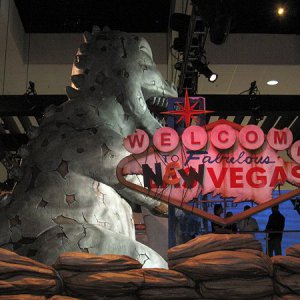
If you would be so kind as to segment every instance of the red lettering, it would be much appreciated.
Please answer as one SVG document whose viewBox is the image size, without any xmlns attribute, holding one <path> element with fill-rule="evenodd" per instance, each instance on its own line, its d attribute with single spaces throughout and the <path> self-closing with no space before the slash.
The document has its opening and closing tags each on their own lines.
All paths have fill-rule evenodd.
<svg viewBox="0 0 300 300">
<path fill-rule="evenodd" d="M 257 142 L 258 138 L 258 136 L 257 132 L 253 131 L 248 131 L 245 136 L 247 142 L 252 143 L 253 143 Z M 253 138 L 251 140 L 250 137 L 252 134 Z"/>
<path fill-rule="evenodd" d="M 179 142 L 179 137 L 177 132 L 173 129 L 169 127 L 162 127 L 155 132 L 153 138 L 153 143 L 156 148 L 160 151 L 165 152 L 170 152 L 174 150 L 177 146 Z"/>
<path fill-rule="evenodd" d="M 281 166 L 276 166 L 274 169 L 273 175 L 271 179 L 270 186 L 273 187 L 274 187 L 279 184 L 283 184 L 286 181 L 287 177 L 287 176 L 283 167 Z"/>
<path fill-rule="evenodd" d="M 138 154 L 143 153 L 148 148 L 149 144 L 149 138 L 146 132 L 142 130 L 138 129 L 137 129 L 135 133 L 124 138 L 123 143 L 125 149 L 131 153 Z"/>
<path fill-rule="evenodd" d="M 181 137 L 183 145 L 187 148 L 191 150 L 199 150 L 203 148 L 206 145 L 207 141 L 207 134 L 204 128 L 200 127 L 201 126 L 192 125 L 184 130 Z"/>
<path fill-rule="evenodd" d="M 265 137 L 264 133 L 261 128 L 255 125 L 247 125 L 241 129 L 239 133 L 239 140 L 242 146 L 247 149 L 250 150 L 255 150 L 261 147 L 265 141 Z"/>
<path fill-rule="evenodd" d="M 287 136 L 286 132 L 282 131 L 274 131 L 274 143 L 277 144 L 277 143 L 282 144 L 282 143 L 286 144 L 287 142 Z"/>
<path fill-rule="evenodd" d="M 292 176 L 296 177 L 296 178 L 300 179 L 300 166 L 294 166 L 291 171 Z"/>
<path fill-rule="evenodd" d="M 199 144 L 197 145 L 201 144 L 201 141 L 195 141 L 194 132 L 191 132 L 191 144 L 196 145 L 194 144 Z"/>
<path fill-rule="evenodd" d="M 230 184 L 231 188 L 243 188 L 243 182 L 238 182 L 238 180 L 242 180 L 243 178 L 243 176 L 242 175 L 238 175 L 237 173 L 241 173 L 243 172 L 243 168 L 230 168 Z"/>
<path fill-rule="evenodd" d="M 224 124 L 221 124 L 216 126 L 212 129 L 210 137 L 211 141 L 212 144 L 217 148 L 222 150 L 231 148 L 235 143 L 236 139 L 236 134 L 233 128 L 228 125 Z"/>
<path fill-rule="evenodd" d="M 262 173 L 262 174 L 266 172 L 266 170 L 260 167 L 252 167 L 254 168 L 250 168 L 246 175 L 246 179 L 248 184 L 253 188 L 261 188 L 267 185 L 267 177 L 265 176 L 259 176 L 256 174 L 256 182 L 254 182 L 253 178 L 253 174 L 257 173 Z"/>
<path fill-rule="evenodd" d="M 267 140 L 270 146 L 274 149 L 280 151 L 288 149 L 291 145 L 293 141 L 293 135 L 290 129 L 289 128 L 285 128 L 281 130 L 275 129 L 276 128 L 271 128 L 267 135 Z"/>
<path fill-rule="evenodd" d="M 217 178 L 213 168 L 209 168 L 208 166 L 207 170 L 212 180 L 214 185 L 216 188 L 220 188 L 222 183 L 223 183 L 225 176 L 227 172 L 228 168 L 222 168 L 220 173 L 219 178 Z"/>
<path fill-rule="evenodd" d="M 163 132 L 165 133 L 161 133 L 161 145 L 164 146 L 171 146 L 171 140 L 170 138 L 171 134 L 167 132 Z"/>
<path fill-rule="evenodd" d="M 290 155 L 293 160 L 297 163 L 300 164 L 300 140 L 299 140 L 295 142 L 290 149 Z"/>
<path fill-rule="evenodd" d="M 166 165 L 165 173 L 163 177 L 163 181 L 167 184 L 171 185 L 175 185 L 179 183 L 179 179 L 177 176 L 175 169 L 181 168 L 178 162 L 171 162 Z"/>
<path fill-rule="evenodd" d="M 219 132 L 218 135 L 218 140 L 223 143 L 229 142 L 227 141 L 229 140 L 227 136 L 224 140 L 223 138 L 222 140 L 221 135 L 226 134 L 228 137 L 229 134 L 227 131 L 223 130 Z"/>
<path fill-rule="evenodd" d="M 129 134 L 128 139 L 130 146 L 130 147 L 134 148 L 137 142 L 138 147 L 142 147 L 144 140 L 144 133 L 143 135 L 133 134 L 135 135 L 130 135 Z"/>
</svg>

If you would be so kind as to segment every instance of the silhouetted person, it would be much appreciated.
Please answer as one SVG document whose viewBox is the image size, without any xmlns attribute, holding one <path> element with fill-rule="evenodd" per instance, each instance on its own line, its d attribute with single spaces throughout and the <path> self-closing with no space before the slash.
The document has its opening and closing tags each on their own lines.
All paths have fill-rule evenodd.
<svg viewBox="0 0 300 300">
<path fill-rule="evenodd" d="M 231 230 L 227 229 L 223 226 L 213 222 L 211 222 L 212 229 L 212 233 L 232 233 Z M 221 204 L 215 204 L 214 209 L 214 214 L 217 216 L 221 217 L 221 215 L 223 212 L 223 208 Z"/>
<path fill-rule="evenodd" d="M 285 222 L 285 218 L 279 211 L 279 206 L 277 205 L 273 207 L 272 208 L 272 213 L 269 217 L 269 219 L 266 227 L 266 231 L 278 231 L 280 232 L 269 233 L 268 238 L 268 254 L 270 257 L 273 256 L 273 252 L 275 252 L 275 255 L 281 255 L 282 253 L 281 247 L 282 235 L 282 231 L 284 230 Z"/>
<path fill-rule="evenodd" d="M 249 217 L 245 219 L 240 221 L 237 226 L 238 226 L 239 231 L 244 232 L 249 232 L 258 231 L 259 229 L 258 223 L 257 223 L 256 219 L 252 217 Z M 245 211 L 251 208 L 250 207 L 249 205 L 245 205 L 244 207 L 244 211 Z"/>
<path fill-rule="evenodd" d="M 214 207 L 214 215 L 219 216 L 223 213 L 223 208 L 221 204 L 215 204 Z M 214 233 L 218 233 L 218 230 L 219 232 L 221 228 L 222 230 L 222 226 L 216 223 L 212 222 L 211 221 L 212 232 Z"/>
<path fill-rule="evenodd" d="M 236 223 L 232 223 L 232 224 L 225 226 L 224 230 L 225 229 L 228 230 L 228 233 L 237 233 L 237 225 Z M 227 212 L 225 216 L 227 218 L 232 217 L 233 215 L 233 213 L 231 212 Z"/>
</svg>

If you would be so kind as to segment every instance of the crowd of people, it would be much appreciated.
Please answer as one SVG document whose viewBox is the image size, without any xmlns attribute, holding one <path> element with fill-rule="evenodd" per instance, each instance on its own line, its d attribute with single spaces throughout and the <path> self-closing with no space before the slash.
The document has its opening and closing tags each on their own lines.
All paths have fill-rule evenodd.
<svg viewBox="0 0 300 300">
<path fill-rule="evenodd" d="M 280 213 L 278 205 L 272 207 L 272 213 L 269 217 L 268 222 L 264 230 L 267 234 L 267 241 L 268 239 L 267 247 L 267 251 L 269 256 L 278 255 L 282 255 L 281 245 L 282 237 L 282 233 L 284 229 L 285 223 L 285 217 Z M 213 233 L 238 233 L 236 232 L 256 234 L 254 233 L 260 230 L 257 222 L 255 218 L 251 216 L 245 219 L 244 219 L 237 223 L 235 223 L 225 226 L 212 222 L 211 227 Z M 215 204 L 214 209 L 214 215 L 221 217 L 224 211 L 222 204 Z M 233 212 L 226 212 L 225 219 L 233 216 Z M 244 211 L 250 209 L 249 205 L 244 205 Z"/>
</svg>

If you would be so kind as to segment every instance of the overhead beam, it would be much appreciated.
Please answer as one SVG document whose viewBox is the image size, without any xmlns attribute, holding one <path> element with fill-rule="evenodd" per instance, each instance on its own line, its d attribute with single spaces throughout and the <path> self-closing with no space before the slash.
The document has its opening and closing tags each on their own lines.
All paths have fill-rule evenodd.
<svg viewBox="0 0 300 300">
<path fill-rule="evenodd" d="M 66 95 L 34 95 L 30 96 L 22 95 L 2 95 L 0 98 L 0 116 L 32 116 L 41 117 L 45 108 L 51 105 L 58 105 L 68 100 Z"/>
<path fill-rule="evenodd" d="M 11 151 L 16 151 L 22 144 L 26 144 L 28 141 L 28 136 L 27 138 L 26 134 L 0 134 L 0 152 Z"/>
<path fill-rule="evenodd" d="M 259 114 L 263 116 L 271 116 L 275 114 L 279 116 L 295 116 L 300 115 L 300 96 L 296 95 L 260 95 L 256 97 L 255 102 L 250 99 L 248 95 L 200 95 L 206 98 L 206 109 L 215 111 L 212 115 L 218 115 L 249 116 L 254 115 L 254 113 Z M 253 109 L 259 107 L 259 109 Z"/>
<path fill-rule="evenodd" d="M 296 95 L 258 95 L 254 104 L 252 100 L 250 100 L 248 95 L 200 95 L 206 98 L 206 109 L 215 111 L 210 115 L 235 116 L 251 116 L 254 114 L 253 107 L 261 106 L 260 107 L 258 112 L 263 116 L 273 116 L 274 114 L 278 116 L 295 116 L 300 115 L 300 96 Z M 17 95 L 18 96 L 8 95 L 6 96 L 0 96 L 0 116 L 41 116 L 45 108 L 51 104 L 58 105 L 68 100 L 66 95 L 37 95 L 33 96 Z"/>
</svg>

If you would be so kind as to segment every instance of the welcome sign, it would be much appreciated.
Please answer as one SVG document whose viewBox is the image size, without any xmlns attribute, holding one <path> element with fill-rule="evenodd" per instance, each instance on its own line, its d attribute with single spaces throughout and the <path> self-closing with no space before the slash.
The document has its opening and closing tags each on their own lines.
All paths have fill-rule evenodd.
<svg viewBox="0 0 300 300">
<path fill-rule="evenodd" d="M 121 161 L 117 170 L 117 175 L 120 182 L 132 189 L 189 211 L 201 216 L 222 224 L 235 222 L 259 211 L 279 203 L 300 193 L 300 188 L 276 199 L 272 199 L 272 192 L 277 185 L 288 182 L 297 187 L 300 187 L 300 141 L 293 142 L 293 133 L 287 128 L 280 130 L 273 128 L 265 135 L 259 126 L 253 125 L 242 126 L 238 124 L 224 120 L 220 120 L 203 127 L 195 125 L 186 128 L 180 136 L 173 128 L 164 127 L 157 130 L 151 142 L 146 132 L 139 130 L 124 140 L 124 147 L 132 154 Z M 188 204 L 192 200 L 208 193 L 217 194 L 225 198 L 233 197 L 235 202 L 251 200 L 258 204 L 256 207 L 227 219 L 220 218 Z M 134 175 L 141 177 L 140 183 L 126 180 L 126 175 Z M 280 154 L 286 151 L 291 159 L 285 160 Z"/>
</svg>

